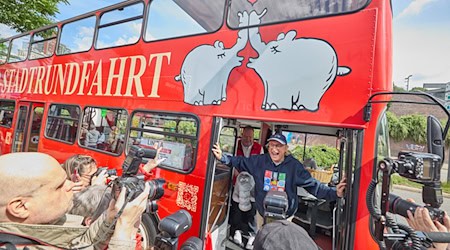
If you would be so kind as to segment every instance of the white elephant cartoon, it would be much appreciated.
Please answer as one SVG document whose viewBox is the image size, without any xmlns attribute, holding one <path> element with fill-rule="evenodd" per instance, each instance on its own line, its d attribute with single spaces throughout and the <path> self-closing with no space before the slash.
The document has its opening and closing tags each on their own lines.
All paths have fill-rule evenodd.
<svg viewBox="0 0 450 250">
<path fill-rule="evenodd" d="M 238 33 L 238 37 L 235 45 L 230 48 L 225 48 L 223 42 L 217 41 L 213 45 L 201 45 L 193 49 L 186 57 L 181 68 L 181 73 L 175 77 L 176 81 L 182 81 L 184 89 L 184 102 L 193 105 L 219 105 L 227 99 L 226 90 L 229 75 L 234 67 L 242 66 L 243 57 L 237 57 L 238 52 L 244 48 L 248 41 L 248 29 L 241 29 Z M 246 11 L 238 13 L 240 26 L 248 26 L 249 15 Z"/>
<path fill-rule="evenodd" d="M 253 68 L 263 81 L 265 93 L 262 105 L 262 109 L 269 110 L 303 110 L 316 111 L 319 107 L 319 103 L 323 95 L 335 80 L 336 76 L 342 76 L 350 73 L 351 69 L 347 67 L 338 67 L 338 59 L 336 53 L 331 45 L 327 42 L 319 39 L 311 38 L 302 38 L 296 39 L 297 32 L 293 30 L 286 33 L 280 33 L 275 41 L 271 41 L 267 44 L 262 41 L 258 27 L 249 28 L 249 40 L 251 45 L 260 55 L 256 58 L 250 58 L 247 67 Z M 249 16 L 249 25 L 257 25 L 261 23 L 261 18 L 267 11 L 265 8 L 261 14 L 252 11 Z"/>
</svg>

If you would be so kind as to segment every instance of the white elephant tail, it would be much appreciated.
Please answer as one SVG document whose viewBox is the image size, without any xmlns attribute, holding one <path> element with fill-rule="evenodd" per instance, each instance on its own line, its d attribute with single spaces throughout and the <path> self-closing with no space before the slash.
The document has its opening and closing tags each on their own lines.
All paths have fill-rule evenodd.
<svg viewBox="0 0 450 250">
<path fill-rule="evenodd" d="M 343 76 L 349 74 L 351 71 L 352 70 L 348 67 L 344 66 L 340 66 L 338 67 L 337 76 Z"/>
<path fill-rule="evenodd" d="M 174 77 L 175 81 L 181 81 L 181 74 L 176 76 L 175 75 L 175 79 Z"/>
</svg>

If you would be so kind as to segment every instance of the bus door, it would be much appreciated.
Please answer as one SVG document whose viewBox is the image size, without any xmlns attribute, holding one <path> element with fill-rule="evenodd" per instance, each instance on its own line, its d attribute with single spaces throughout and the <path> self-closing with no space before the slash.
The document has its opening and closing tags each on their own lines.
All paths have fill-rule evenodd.
<svg viewBox="0 0 450 250">
<path fill-rule="evenodd" d="M 203 217 L 202 232 L 206 232 L 206 235 L 212 244 L 213 249 L 224 249 L 227 237 L 228 227 L 228 221 L 229 207 L 231 196 L 231 187 L 232 169 L 216 160 L 211 152 L 208 168 L 207 177 L 208 181 L 205 189 L 206 191 L 205 197 L 210 197 L 205 202 L 208 208 L 207 218 Z M 223 152 L 228 154 L 233 155 L 236 149 L 236 141 L 238 133 L 238 129 L 235 120 L 219 118 L 214 119 L 211 142 L 213 144 L 219 142 Z"/>
<path fill-rule="evenodd" d="M 18 111 L 14 133 L 12 152 L 37 152 L 43 115 L 44 107 L 44 103 L 26 102 L 18 102 Z"/>
<path fill-rule="evenodd" d="M 333 230 L 333 245 L 332 249 L 353 249 L 354 247 L 353 243 L 355 235 L 356 210 L 358 205 L 358 199 L 362 199 L 358 195 L 360 179 L 361 156 L 363 135 L 362 131 L 358 131 L 349 129 L 345 129 L 339 132 L 340 155 L 338 164 L 339 174 L 339 180 L 345 176 L 347 184 L 344 199 L 338 199 L 335 209 L 333 212 L 334 221 Z"/>
</svg>

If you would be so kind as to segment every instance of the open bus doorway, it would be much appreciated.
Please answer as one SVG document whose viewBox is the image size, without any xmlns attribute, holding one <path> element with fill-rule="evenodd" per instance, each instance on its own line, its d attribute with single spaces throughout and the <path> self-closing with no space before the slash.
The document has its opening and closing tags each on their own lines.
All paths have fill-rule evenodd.
<svg viewBox="0 0 450 250">
<path fill-rule="evenodd" d="M 350 214 L 350 209 L 356 209 L 357 199 L 351 187 L 359 177 L 359 171 L 355 171 L 360 165 L 357 152 L 362 140 L 360 131 L 342 128 L 282 123 L 277 122 L 234 119 L 224 119 L 218 119 L 218 125 L 215 132 L 220 145 L 224 153 L 235 155 L 243 128 L 247 126 L 254 128 L 255 134 L 255 142 L 259 143 L 264 147 L 267 139 L 271 134 L 276 132 L 285 135 L 288 141 L 289 153 L 299 160 L 313 177 L 328 185 L 336 185 L 344 175 L 347 179 L 347 189 L 345 198 L 332 202 L 313 198 L 304 190 L 298 187 L 299 205 L 294 215 L 293 222 L 303 227 L 322 249 L 344 249 L 348 242 L 342 240 L 344 234 L 352 236 L 351 229 L 355 219 Z M 233 192 L 232 169 L 216 160 L 214 174 L 211 182 L 212 190 L 207 232 L 211 233 L 216 249 L 244 249 L 248 238 L 243 235 L 243 244 L 239 245 L 232 241 L 234 236 L 230 234 L 231 202 Z M 350 202 L 344 202 L 348 200 L 355 201 L 354 205 Z"/>
<path fill-rule="evenodd" d="M 12 152 L 37 152 L 40 136 L 40 132 L 42 123 L 42 119 L 44 111 L 44 103 L 26 102 L 18 102 L 18 110 L 15 128 Z"/>
</svg>

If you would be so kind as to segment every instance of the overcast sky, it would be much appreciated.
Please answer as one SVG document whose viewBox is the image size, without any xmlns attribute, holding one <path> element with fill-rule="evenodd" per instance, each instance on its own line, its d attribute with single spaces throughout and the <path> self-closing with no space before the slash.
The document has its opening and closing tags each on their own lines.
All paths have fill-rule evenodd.
<svg viewBox="0 0 450 250">
<path fill-rule="evenodd" d="M 410 88 L 415 87 L 421 87 L 423 83 L 443 83 L 450 82 L 450 0 L 392 0 L 394 16 L 393 25 L 393 52 L 394 56 L 393 61 L 393 81 L 398 86 L 406 88 L 405 77 L 412 75 L 410 78 Z M 57 20 L 62 20 L 73 17 L 86 12 L 97 9 L 119 2 L 121 0 L 70 0 L 70 5 L 59 5 L 60 13 L 56 16 Z M 0 38 L 8 37 L 16 33 L 9 29 L 4 25 L 0 23 Z"/>
</svg>

